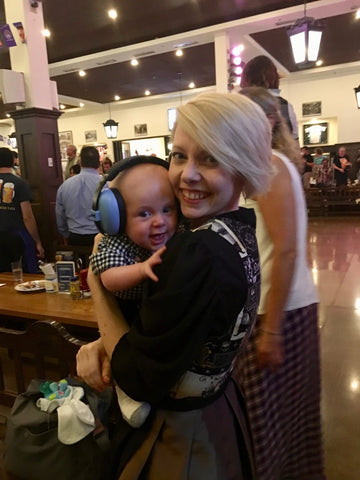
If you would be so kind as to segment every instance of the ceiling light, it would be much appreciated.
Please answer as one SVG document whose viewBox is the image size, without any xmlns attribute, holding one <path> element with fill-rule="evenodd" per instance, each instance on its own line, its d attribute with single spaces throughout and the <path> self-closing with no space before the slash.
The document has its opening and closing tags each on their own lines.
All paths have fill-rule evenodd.
<svg viewBox="0 0 360 480">
<path fill-rule="evenodd" d="M 82 108 L 86 105 L 82 102 L 80 102 L 79 106 Z"/>
<path fill-rule="evenodd" d="M 50 37 L 51 35 L 50 31 L 46 28 L 41 31 L 43 32 L 41 32 L 44 37 Z"/>
<path fill-rule="evenodd" d="M 321 66 L 323 63 L 323 61 L 321 60 L 317 60 L 316 62 L 316 66 Z"/>
<path fill-rule="evenodd" d="M 179 57 L 183 55 L 183 53 L 182 49 L 177 49 L 175 53 L 175 55 Z"/>
<path fill-rule="evenodd" d="M 60 109 L 64 110 L 66 108 L 64 104 L 60 104 Z"/>
<path fill-rule="evenodd" d="M 80 70 L 79 73 L 80 76 L 83 77 L 87 74 L 86 73 L 84 70 Z"/>
<path fill-rule="evenodd" d="M 118 127 L 118 123 L 111 119 L 111 112 L 110 103 L 109 106 L 109 120 L 108 120 L 102 125 L 104 126 L 107 138 L 116 138 L 117 136 Z"/>
<path fill-rule="evenodd" d="M 356 12 L 355 16 L 356 20 L 359 20 L 360 18 L 360 10 L 359 8 Z"/>
<path fill-rule="evenodd" d="M 8 113 L 6 113 L 6 117 L 9 118 L 12 116 Z"/>
<path fill-rule="evenodd" d="M 241 82 L 241 77 L 245 64 L 241 57 L 241 54 L 244 49 L 243 45 L 237 45 L 231 48 L 230 53 L 228 57 L 228 92 L 232 91 L 235 86 L 239 86 Z"/>
<path fill-rule="evenodd" d="M 290 39 L 294 60 L 299 66 L 309 66 L 315 63 L 317 60 L 320 47 L 321 39 L 324 28 L 321 23 L 313 18 L 306 16 L 306 4 L 304 1 L 304 17 L 296 21 L 295 24 L 287 28 L 287 32 Z"/>
<path fill-rule="evenodd" d="M 152 93 L 148 90 L 146 90 L 145 93 L 146 96 L 148 96 Z"/>
<path fill-rule="evenodd" d="M 356 100 L 358 109 L 360 109 L 360 84 L 359 86 L 354 88 L 355 92 Z"/>
<path fill-rule="evenodd" d="M 114 9 L 110 9 L 108 12 L 108 16 L 112 19 L 116 19 L 117 17 L 117 11 Z"/>
<path fill-rule="evenodd" d="M 116 101 L 120 100 L 120 96 L 119 95 L 115 95 L 114 97 L 115 101 Z"/>
<path fill-rule="evenodd" d="M 194 82 L 190 82 L 188 86 L 190 87 L 188 88 L 192 88 L 190 89 L 195 88 L 195 83 Z"/>
<path fill-rule="evenodd" d="M 133 58 L 130 63 L 131 63 L 132 66 L 137 66 L 139 62 L 138 61 L 136 58 Z"/>
</svg>

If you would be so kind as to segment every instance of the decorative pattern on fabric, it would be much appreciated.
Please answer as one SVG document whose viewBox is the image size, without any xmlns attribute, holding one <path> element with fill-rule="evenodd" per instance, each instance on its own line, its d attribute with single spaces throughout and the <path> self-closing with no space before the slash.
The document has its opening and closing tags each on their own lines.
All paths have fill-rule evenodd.
<svg viewBox="0 0 360 480">
<path fill-rule="evenodd" d="M 260 370 L 256 367 L 256 344 L 260 326 L 258 322 L 242 357 L 239 357 L 233 376 L 237 383 L 243 390 L 249 417 L 249 423 L 253 438 L 257 480 L 280 480 L 284 479 L 309 480 L 325 480 L 321 436 L 320 405 L 320 377 L 317 316 L 317 304 L 287 312 L 283 324 L 283 343 L 285 350 L 285 362 L 275 374 L 266 369 Z"/>
<path fill-rule="evenodd" d="M 98 252 L 90 256 L 90 264 L 93 271 L 97 276 L 110 268 L 129 265 L 144 261 L 151 256 L 151 252 L 135 244 L 126 234 L 114 236 L 104 235 L 98 247 Z M 132 288 L 121 291 L 113 292 L 116 297 L 126 300 L 138 300 L 142 298 L 143 286 L 140 284 Z"/>
<path fill-rule="evenodd" d="M 210 229 L 222 237 L 238 251 L 240 261 L 244 268 L 248 284 L 248 290 L 244 307 L 239 313 L 230 330 L 226 332 L 220 337 L 210 339 L 204 344 L 201 356 L 194 361 L 191 367 L 182 377 L 172 389 L 170 393 L 171 398 L 180 400 L 189 397 L 200 397 L 204 398 L 213 397 L 221 393 L 232 371 L 234 359 L 248 338 L 255 320 L 260 294 L 260 271 L 257 247 L 252 228 L 237 221 L 225 217 L 220 220 L 215 219 L 195 230 L 205 230 Z"/>
</svg>

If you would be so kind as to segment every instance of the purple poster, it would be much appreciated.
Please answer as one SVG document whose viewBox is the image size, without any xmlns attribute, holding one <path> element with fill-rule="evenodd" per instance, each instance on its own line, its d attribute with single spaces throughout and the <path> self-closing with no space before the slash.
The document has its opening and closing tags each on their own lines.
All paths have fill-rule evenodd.
<svg viewBox="0 0 360 480">
<path fill-rule="evenodd" d="M 4 25 L 0 25 L 0 31 L 7 47 L 12 47 L 17 45 L 12 33 L 9 25 L 7 24 L 2 24 Z"/>
<path fill-rule="evenodd" d="M 17 28 L 18 34 L 20 38 L 21 43 L 26 43 L 25 33 L 24 28 L 22 22 L 16 22 L 12 24 Z"/>
</svg>

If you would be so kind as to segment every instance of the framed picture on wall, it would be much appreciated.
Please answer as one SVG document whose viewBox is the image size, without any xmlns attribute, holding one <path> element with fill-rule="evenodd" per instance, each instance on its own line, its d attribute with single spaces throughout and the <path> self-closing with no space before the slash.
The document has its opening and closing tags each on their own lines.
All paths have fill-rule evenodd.
<svg viewBox="0 0 360 480">
<path fill-rule="evenodd" d="M 61 155 L 61 159 L 64 160 L 66 159 L 66 149 L 68 146 L 73 144 L 73 136 L 72 131 L 61 131 L 63 132 L 59 132 L 59 139 Z"/>
<path fill-rule="evenodd" d="M 85 142 L 88 143 L 92 143 L 97 142 L 97 132 L 96 130 L 92 130 L 90 131 L 86 131 L 84 132 L 85 138 Z"/>
<path fill-rule="evenodd" d="M 303 103 L 302 106 L 302 116 L 316 116 L 321 115 L 321 101 L 315 101 L 313 102 Z"/>
<path fill-rule="evenodd" d="M 137 124 L 135 125 L 134 126 L 134 130 L 135 136 L 143 136 L 147 135 L 147 124 Z"/>
<path fill-rule="evenodd" d="M 303 133 L 304 145 L 324 144 L 328 144 L 328 125 L 327 121 L 322 123 L 310 124 L 303 124 Z"/>
</svg>

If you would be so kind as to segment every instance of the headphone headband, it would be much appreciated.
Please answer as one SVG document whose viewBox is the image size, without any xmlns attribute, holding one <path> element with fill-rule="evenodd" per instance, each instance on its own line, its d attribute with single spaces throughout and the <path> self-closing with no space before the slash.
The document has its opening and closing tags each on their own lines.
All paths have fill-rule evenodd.
<svg viewBox="0 0 360 480">
<path fill-rule="evenodd" d="M 142 164 L 152 164 L 161 166 L 169 170 L 169 163 L 166 161 L 157 157 L 141 155 L 129 157 L 115 163 L 104 176 L 97 187 L 93 199 L 93 203 L 91 212 L 94 218 L 96 224 L 100 232 L 113 235 L 124 231 L 126 220 L 126 212 L 124 202 L 121 195 L 117 189 L 110 188 L 104 191 L 103 190 L 106 183 L 115 179 L 117 175 L 123 171 Z M 119 208 L 113 208 L 115 203 Z"/>
</svg>

